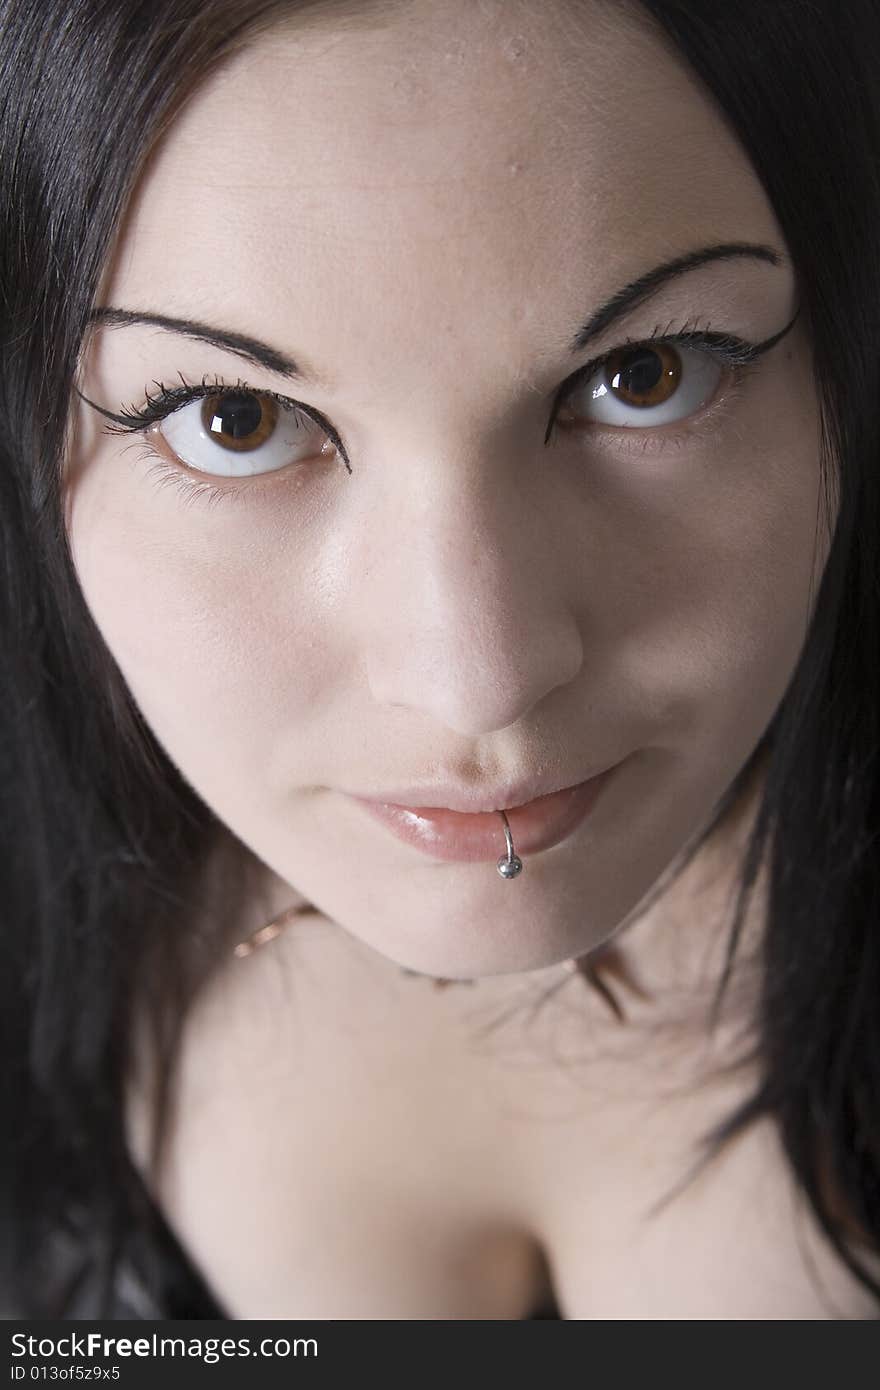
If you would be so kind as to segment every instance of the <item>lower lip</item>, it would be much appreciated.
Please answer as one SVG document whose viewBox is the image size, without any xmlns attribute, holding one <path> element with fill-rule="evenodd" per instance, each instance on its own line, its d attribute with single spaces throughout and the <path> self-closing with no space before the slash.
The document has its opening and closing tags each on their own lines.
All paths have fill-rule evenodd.
<svg viewBox="0 0 880 1390">
<path fill-rule="evenodd" d="M 407 807 L 352 797 L 372 816 L 403 841 L 440 860 L 462 862 L 496 861 L 508 853 L 503 824 L 497 812 L 463 813 L 436 807 Z M 519 807 L 505 808 L 515 853 L 521 855 L 546 850 L 564 841 L 587 817 L 618 764 L 586 782 L 538 798 Z"/>
</svg>

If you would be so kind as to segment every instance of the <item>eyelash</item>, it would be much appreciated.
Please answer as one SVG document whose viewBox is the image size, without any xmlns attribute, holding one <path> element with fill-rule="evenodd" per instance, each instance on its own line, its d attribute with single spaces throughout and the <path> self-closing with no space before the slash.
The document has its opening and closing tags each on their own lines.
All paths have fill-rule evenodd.
<svg viewBox="0 0 880 1390">
<path fill-rule="evenodd" d="M 759 366 L 758 360 L 765 347 L 726 333 L 712 331 L 709 324 L 702 330 L 690 321 L 674 332 L 654 330 L 648 338 L 629 339 L 584 365 L 556 395 L 544 443 L 546 447 L 557 425 L 558 410 L 603 367 L 607 360 L 624 347 L 636 347 L 653 343 L 678 345 L 703 350 L 730 369 L 729 386 L 715 406 L 697 416 L 697 424 L 653 436 L 656 442 L 649 446 L 643 439 L 651 431 L 594 423 L 592 427 L 601 432 L 643 436 L 642 451 L 658 453 L 671 446 L 680 446 L 690 437 L 717 426 L 720 415 L 727 412 L 740 395 L 744 380 Z M 145 387 L 145 404 L 140 407 L 133 404 L 112 416 L 116 423 L 103 426 L 106 434 L 142 434 L 191 401 L 209 395 L 221 396 L 242 391 L 273 400 L 285 411 L 293 412 L 298 425 L 304 421 L 319 427 L 333 443 L 348 472 L 352 472 L 344 446 L 333 426 L 320 414 L 276 392 L 254 388 L 240 378 L 233 386 L 216 377 L 210 381 L 204 376 L 199 384 L 189 384 L 180 373 L 181 386 L 169 388 L 154 380 L 157 391 L 152 397 Z M 265 474 L 265 482 L 253 481 L 261 475 L 251 475 L 243 486 L 225 487 L 194 479 L 185 469 L 164 459 L 151 444 L 146 444 L 146 456 L 159 460 L 146 476 L 159 479 L 158 487 L 171 482 L 189 499 L 215 503 L 274 487 L 275 472 Z"/>
</svg>

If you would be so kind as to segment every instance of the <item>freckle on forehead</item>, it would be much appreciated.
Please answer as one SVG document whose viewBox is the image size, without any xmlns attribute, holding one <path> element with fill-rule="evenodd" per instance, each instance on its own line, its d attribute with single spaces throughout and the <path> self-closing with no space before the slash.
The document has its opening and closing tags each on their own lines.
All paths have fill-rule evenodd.
<svg viewBox="0 0 880 1390">
<path fill-rule="evenodd" d="M 528 50 L 528 44 L 524 35 L 516 34 L 505 38 L 501 46 L 501 51 L 504 58 L 513 65 L 521 65 L 527 56 Z"/>
</svg>

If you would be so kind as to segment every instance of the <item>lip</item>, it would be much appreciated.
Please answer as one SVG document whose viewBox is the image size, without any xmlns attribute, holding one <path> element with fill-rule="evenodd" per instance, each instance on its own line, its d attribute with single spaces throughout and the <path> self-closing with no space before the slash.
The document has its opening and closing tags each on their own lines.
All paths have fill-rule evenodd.
<svg viewBox="0 0 880 1390">
<path fill-rule="evenodd" d="M 470 788 L 460 789 L 456 786 L 430 785 L 392 788 L 370 795 L 346 791 L 346 794 L 363 801 L 415 809 L 445 810 L 471 814 L 493 812 L 503 808 L 509 816 L 511 809 L 523 806 L 560 790 L 572 790 L 574 786 L 596 779 L 610 768 L 606 766 L 585 769 L 585 777 L 577 783 L 561 789 L 559 779 L 541 778 L 521 779 L 498 785 L 488 791 L 484 788 Z"/>
<path fill-rule="evenodd" d="M 464 812 L 436 806 L 411 806 L 351 796 L 372 816 L 399 838 L 435 858 L 448 861 L 473 862 L 496 861 L 507 853 L 504 825 L 497 811 Z M 522 855 L 549 849 L 566 839 L 586 818 L 620 763 L 579 784 L 540 796 L 523 804 L 503 808 L 510 827 L 515 853 Z"/>
</svg>

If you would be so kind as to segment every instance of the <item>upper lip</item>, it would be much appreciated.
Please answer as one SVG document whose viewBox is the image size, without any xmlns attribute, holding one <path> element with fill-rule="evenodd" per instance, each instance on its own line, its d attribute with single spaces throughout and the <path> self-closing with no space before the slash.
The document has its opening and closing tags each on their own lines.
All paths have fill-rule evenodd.
<svg viewBox="0 0 880 1390">
<path fill-rule="evenodd" d="M 485 786 L 467 788 L 452 784 L 433 783 L 420 786 L 399 787 L 371 793 L 348 793 L 360 799 L 414 808 L 430 807 L 474 814 L 521 806 L 539 797 L 576 786 L 600 775 L 616 764 L 612 763 L 586 772 L 572 780 L 569 774 L 512 780 L 488 790 Z"/>
</svg>

